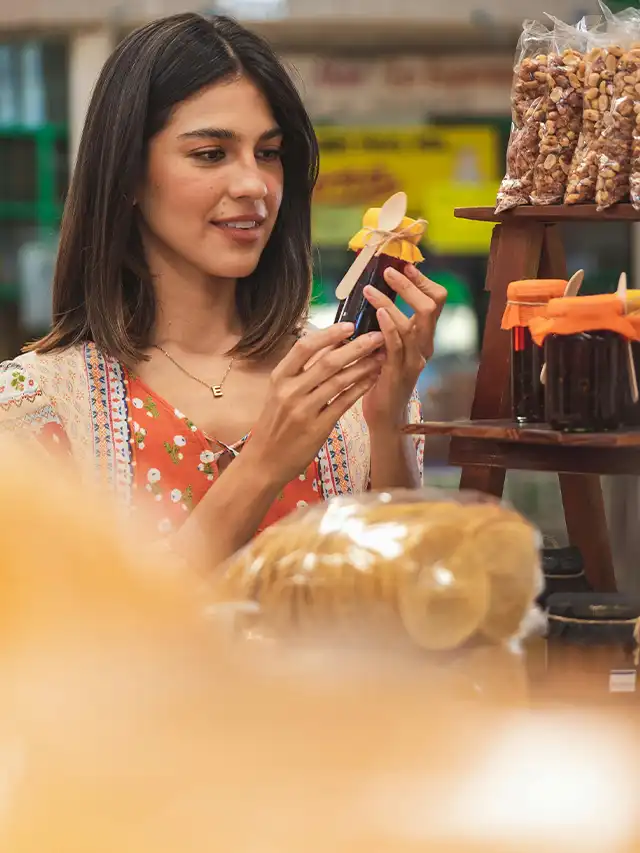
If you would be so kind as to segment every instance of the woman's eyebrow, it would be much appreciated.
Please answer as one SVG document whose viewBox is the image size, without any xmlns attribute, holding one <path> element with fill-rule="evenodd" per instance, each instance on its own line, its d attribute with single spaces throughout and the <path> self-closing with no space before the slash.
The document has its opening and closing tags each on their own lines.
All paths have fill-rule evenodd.
<svg viewBox="0 0 640 853">
<path fill-rule="evenodd" d="M 204 127 L 180 134 L 179 139 L 219 139 L 237 141 L 239 138 L 238 134 L 232 130 L 223 128 Z M 259 137 L 260 142 L 282 137 L 282 130 L 276 126 L 266 131 Z"/>
</svg>

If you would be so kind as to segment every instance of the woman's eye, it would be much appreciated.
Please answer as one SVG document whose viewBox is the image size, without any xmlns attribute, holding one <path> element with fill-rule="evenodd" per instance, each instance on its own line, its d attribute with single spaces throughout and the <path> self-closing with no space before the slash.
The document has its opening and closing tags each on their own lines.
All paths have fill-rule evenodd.
<svg viewBox="0 0 640 853">
<path fill-rule="evenodd" d="M 224 152 L 220 149 L 211 149 L 207 150 L 194 151 L 192 155 L 195 159 L 208 163 L 217 162 L 224 157 Z"/>
<path fill-rule="evenodd" d="M 275 161 L 281 159 L 282 155 L 282 150 L 280 147 L 275 149 L 265 149 L 259 152 L 259 157 L 266 161 Z"/>
</svg>

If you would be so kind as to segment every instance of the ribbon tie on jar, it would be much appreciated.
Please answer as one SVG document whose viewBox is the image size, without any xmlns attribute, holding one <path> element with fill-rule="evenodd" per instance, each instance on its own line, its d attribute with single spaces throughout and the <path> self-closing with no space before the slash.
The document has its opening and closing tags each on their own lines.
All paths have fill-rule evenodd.
<svg viewBox="0 0 640 853">
<path fill-rule="evenodd" d="M 349 249 L 359 253 L 336 289 L 336 298 L 340 301 L 345 300 L 371 260 L 383 253 L 409 263 L 418 263 L 424 260 L 418 245 L 424 235 L 428 223 L 423 219 L 414 219 L 404 216 L 396 227 L 391 229 L 381 228 L 379 221 L 382 208 L 371 208 L 364 214 L 362 227 L 349 242 Z"/>
</svg>

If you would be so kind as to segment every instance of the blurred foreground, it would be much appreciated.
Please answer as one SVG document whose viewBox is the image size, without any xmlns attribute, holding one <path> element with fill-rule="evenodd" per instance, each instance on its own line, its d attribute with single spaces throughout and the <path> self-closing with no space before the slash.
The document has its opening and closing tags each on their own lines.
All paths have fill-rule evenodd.
<svg viewBox="0 0 640 853">
<path fill-rule="evenodd" d="M 7 442 L 1 447 L 0 507 L 4 521 L 0 563 L 0 849 L 5 853 L 191 853 L 220 850 L 242 853 L 414 853 L 573 851 L 639 852 L 640 730 L 636 716 L 581 707 L 530 708 L 525 660 L 503 646 L 484 647 L 436 658 L 414 651 L 335 648 L 329 643 L 240 642 L 228 632 L 229 611 L 215 606 L 205 574 L 175 565 L 137 531 L 127 534 L 106 501 L 80 490 L 66 471 Z"/>
</svg>

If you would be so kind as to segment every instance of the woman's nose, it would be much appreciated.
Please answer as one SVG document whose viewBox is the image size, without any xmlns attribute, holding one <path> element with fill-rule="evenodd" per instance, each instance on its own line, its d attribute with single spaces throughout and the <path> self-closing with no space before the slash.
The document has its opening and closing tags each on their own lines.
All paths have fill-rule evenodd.
<svg viewBox="0 0 640 853">
<path fill-rule="evenodd" d="M 229 191 L 230 196 L 234 198 L 240 198 L 247 197 L 255 200 L 259 200 L 265 198 L 268 192 L 267 186 L 256 162 L 254 158 L 251 162 L 246 162 L 238 163 L 230 182 Z"/>
</svg>

